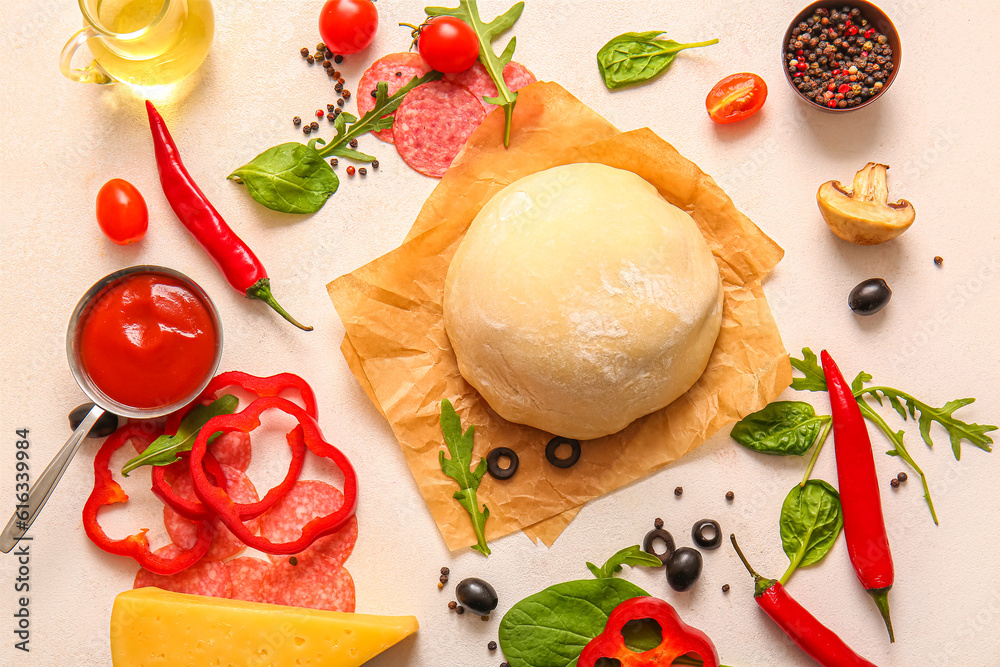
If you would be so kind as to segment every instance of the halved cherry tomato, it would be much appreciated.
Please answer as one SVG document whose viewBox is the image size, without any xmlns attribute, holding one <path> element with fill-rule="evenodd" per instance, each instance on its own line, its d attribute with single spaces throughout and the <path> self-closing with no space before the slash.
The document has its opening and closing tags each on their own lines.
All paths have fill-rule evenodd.
<svg viewBox="0 0 1000 667">
<path fill-rule="evenodd" d="M 447 16 L 439 16 L 431 19 L 421 28 L 417 44 L 419 53 L 431 68 L 443 73 L 459 73 L 467 70 L 475 64 L 479 55 L 479 41 L 473 29 L 466 23 L 458 18 Z"/>
<path fill-rule="evenodd" d="M 767 86 L 763 79 L 756 74 L 748 73 L 737 73 L 724 78 L 713 87 L 706 98 L 706 105 L 709 116 L 715 123 L 724 124 L 736 122 L 745 119 L 757 112 L 763 105 L 767 96 Z"/>
<path fill-rule="evenodd" d="M 140 192 L 130 183 L 121 179 L 112 179 L 103 185 L 98 194 L 96 204 L 96 217 L 101 230 L 113 242 L 120 245 L 126 245 L 140 241 L 144 236 L 148 227 L 148 213 L 146 204 Z"/>
<path fill-rule="evenodd" d="M 327 49 L 336 54 L 354 54 L 365 48 L 371 43 L 378 28 L 378 13 L 372 0 L 328 0 L 322 8 L 319 20 L 319 32 Z"/>
</svg>

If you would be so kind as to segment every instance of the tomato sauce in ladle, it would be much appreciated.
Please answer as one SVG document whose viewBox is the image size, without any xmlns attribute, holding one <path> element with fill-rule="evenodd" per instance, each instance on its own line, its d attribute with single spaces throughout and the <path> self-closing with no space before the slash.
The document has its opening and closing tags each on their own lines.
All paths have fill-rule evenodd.
<svg viewBox="0 0 1000 667">
<path fill-rule="evenodd" d="M 71 318 L 67 338 L 67 348 L 71 369 L 79 385 L 95 405 L 28 492 L 27 508 L 17 511 L 0 535 L 0 551 L 9 552 L 28 529 L 62 476 L 90 428 L 105 411 L 126 417 L 141 419 L 164 416 L 184 406 L 198 396 L 212 378 L 221 360 L 222 334 L 220 316 L 206 293 L 195 283 L 179 272 L 156 266 L 134 266 L 108 275 L 92 287 L 79 302 Z"/>
</svg>

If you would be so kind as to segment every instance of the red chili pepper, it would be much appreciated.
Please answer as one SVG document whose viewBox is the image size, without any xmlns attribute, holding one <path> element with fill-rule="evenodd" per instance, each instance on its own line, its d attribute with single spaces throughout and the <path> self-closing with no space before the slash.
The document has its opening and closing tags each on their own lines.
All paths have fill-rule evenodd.
<svg viewBox="0 0 1000 667">
<path fill-rule="evenodd" d="M 258 397 L 277 396 L 286 390 L 293 389 L 298 391 L 308 414 L 314 419 L 318 419 L 318 408 L 315 395 L 309 384 L 300 376 L 290 373 L 282 373 L 267 377 L 259 377 L 238 371 L 229 371 L 217 375 L 207 386 L 200 396 L 187 406 L 169 415 L 165 427 L 165 432 L 174 434 L 185 416 L 195 405 L 216 400 L 223 389 L 235 386 L 243 389 Z"/>
<path fill-rule="evenodd" d="M 147 100 L 146 107 L 153 138 L 159 175 L 164 194 L 181 222 L 209 254 L 232 286 L 249 298 L 263 301 L 288 321 L 303 330 L 313 330 L 298 322 L 277 303 L 270 290 L 270 282 L 266 270 L 252 251 L 232 230 L 190 176 L 181 160 L 179 152 L 162 118 L 151 102 Z"/>
<path fill-rule="evenodd" d="M 757 603 L 797 646 L 824 667 L 876 667 L 873 663 L 858 655 L 835 633 L 826 627 L 793 598 L 788 593 L 781 583 L 776 580 L 763 578 L 748 563 L 736 540 L 735 535 L 731 535 L 731 541 L 738 555 L 747 569 L 754 578 L 755 588 L 754 596 Z"/>
<path fill-rule="evenodd" d="M 171 484 L 166 481 L 166 473 L 168 469 L 177 473 L 189 470 L 189 452 L 184 452 L 178 455 L 183 459 L 166 466 L 152 466 L 152 491 L 161 501 L 183 517 L 193 521 L 209 518 L 212 514 L 200 501 L 184 498 L 176 494 Z M 218 483 L 225 483 L 226 478 L 216 459 L 208 452 L 203 462 L 208 474 Z"/>
<path fill-rule="evenodd" d="M 884 620 L 892 643 L 894 639 L 887 596 L 894 582 L 894 569 L 885 526 L 872 447 L 865 420 L 851 388 L 826 350 L 820 353 L 831 404 L 840 496 L 844 520 L 844 531 L 851 562 L 859 579 L 866 590 L 873 598 Z"/>
<path fill-rule="evenodd" d="M 146 534 L 149 529 L 142 529 L 139 533 L 117 540 L 109 538 L 99 524 L 97 517 L 101 507 L 125 502 L 129 499 L 119 484 L 114 481 L 110 466 L 112 454 L 134 438 L 145 440 L 147 444 L 153 440 L 147 434 L 147 426 L 140 423 L 132 423 L 121 428 L 107 438 L 94 460 L 95 485 L 83 508 L 83 524 L 86 533 L 93 543 L 106 552 L 133 558 L 144 568 L 156 574 L 167 575 L 176 573 L 192 565 L 203 557 L 210 547 L 213 531 L 210 521 L 201 521 L 195 545 L 168 560 L 155 555 L 150 551 Z"/>
<path fill-rule="evenodd" d="M 202 429 L 192 447 L 190 458 L 191 472 L 196 492 L 202 500 L 222 521 L 233 534 L 249 547 L 270 554 L 293 554 L 304 550 L 320 537 L 335 532 L 344 526 L 355 513 L 357 504 L 357 480 L 355 472 L 348 459 L 335 447 L 324 441 L 317 424 L 306 411 L 288 400 L 277 397 L 264 397 L 256 400 L 239 413 L 219 415 L 210 419 Z M 244 524 L 239 509 L 241 505 L 234 502 L 224 490 L 211 484 L 202 465 L 209 436 L 216 432 L 242 431 L 249 433 L 260 425 L 260 414 L 269 409 L 277 409 L 297 419 L 300 425 L 294 430 L 301 433 L 308 448 L 318 456 L 330 459 L 344 475 L 344 504 L 336 511 L 326 516 L 312 519 L 303 527 L 301 536 L 293 542 L 276 544 L 252 533 Z"/>
<path fill-rule="evenodd" d="M 651 597 L 637 597 L 621 602 L 610 614 L 603 633 L 594 638 L 586 645 L 577 661 L 577 667 L 593 667 L 603 658 L 614 660 L 623 667 L 655 667 L 673 664 L 675 659 L 689 653 L 696 653 L 703 661 L 704 667 L 719 667 L 718 653 L 713 643 L 705 633 L 684 623 L 671 605 L 663 600 Z M 622 629 L 629 621 L 647 619 L 653 620 L 659 625 L 662 639 L 658 646 L 648 651 L 637 653 L 625 645 Z"/>
</svg>

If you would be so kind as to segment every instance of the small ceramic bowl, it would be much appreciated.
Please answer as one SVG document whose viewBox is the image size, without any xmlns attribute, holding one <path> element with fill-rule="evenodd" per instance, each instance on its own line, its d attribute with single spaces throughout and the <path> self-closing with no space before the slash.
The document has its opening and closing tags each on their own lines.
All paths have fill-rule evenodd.
<svg viewBox="0 0 1000 667">
<path fill-rule="evenodd" d="M 788 83 L 799 97 L 813 107 L 823 111 L 835 113 L 844 113 L 864 108 L 884 95 L 889 88 L 899 72 L 901 60 L 901 48 L 899 34 L 889 17 L 876 5 L 865 0 L 820 0 L 810 4 L 797 14 L 788 27 L 784 35 L 781 52 L 781 65 Z M 818 8 L 839 9 L 845 7 L 857 7 L 877 31 L 886 36 L 892 51 L 891 60 L 893 67 L 880 91 L 857 106 L 842 108 L 831 108 L 819 104 L 808 98 L 797 88 L 793 79 L 793 74 L 788 71 L 785 56 L 788 52 L 788 45 L 793 29 L 800 23 L 806 21 Z"/>
<path fill-rule="evenodd" d="M 188 404 L 201 393 L 215 374 L 221 360 L 223 345 L 222 323 L 219 313 L 211 299 L 199 285 L 183 274 L 170 268 L 151 265 L 138 265 L 116 271 L 106 276 L 93 285 L 81 299 L 74 310 L 69 323 L 67 333 L 67 353 L 71 370 L 75 379 L 88 398 L 102 409 L 120 416 L 138 419 L 147 419 L 167 415 Z M 210 369 L 197 388 L 184 398 L 171 404 L 150 408 L 138 408 L 121 403 L 107 396 L 96 385 L 84 369 L 79 346 L 80 328 L 90 306 L 106 289 L 126 276 L 138 273 L 147 273 L 163 275 L 174 278 L 189 288 L 205 305 L 211 317 L 216 333 L 216 343 L 214 356 Z"/>
</svg>

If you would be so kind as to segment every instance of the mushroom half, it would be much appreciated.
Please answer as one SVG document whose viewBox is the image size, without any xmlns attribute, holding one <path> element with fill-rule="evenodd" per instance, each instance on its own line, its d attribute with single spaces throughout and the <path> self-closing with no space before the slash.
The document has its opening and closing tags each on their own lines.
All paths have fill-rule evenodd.
<svg viewBox="0 0 1000 667">
<path fill-rule="evenodd" d="M 883 243 L 897 237 L 910 227 L 915 218 L 915 210 L 908 201 L 902 200 L 892 203 L 888 202 L 887 165 L 870 162 L 855 175 L 852 190 L 846 190 L 840 181 L 829 181 L 821 186 L 817 194 L 818 205 L 825 220 L 832 231 L 843 240 L 862 245 L 873 245 Z"/>
</svg>

